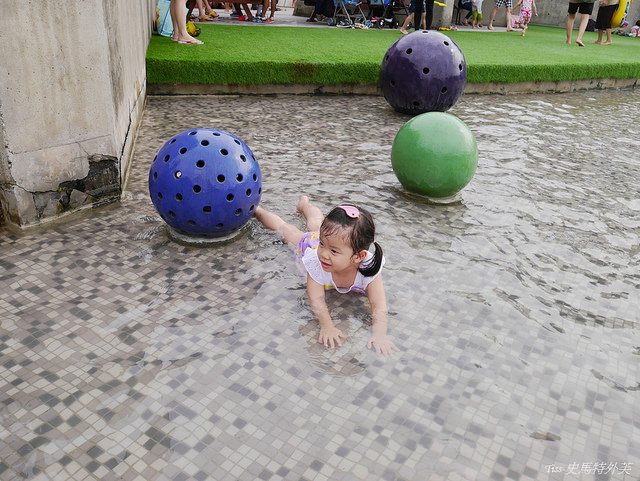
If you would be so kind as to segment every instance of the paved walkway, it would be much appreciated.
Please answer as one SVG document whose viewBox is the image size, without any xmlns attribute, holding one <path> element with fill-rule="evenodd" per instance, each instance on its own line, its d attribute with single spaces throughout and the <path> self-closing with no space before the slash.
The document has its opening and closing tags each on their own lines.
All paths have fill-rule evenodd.
<svg viewBox="0 0 640 481">
<path fill-rule="evenodd" d="M 231 17 L 229 12 L 220 9 L 215 11 L 219 14 L 219 18 L 211 22 L 205 22 L 215 24 L 217 23 L 226 25 L 231 24 L 247 26 L 252 26 L 265 27 L 278 26 L 324 28 L 337 28 L 328 26 L 326 21 L 314 23 L 310 23 L 306 21 L 308 17 L 294 16 L 293 11 L 294 9 L 288 6 L 282 6 L 276 12 L 274 24 L 265 24 L 250 22 L 239 22 L 236 17 Z M 466 30 L 470 31 L 474 29 L 460 25 L 457 25 L 458 30 L 464 31 Z M 486 27 L 476 30 L 477 32 L 492 33 Z M 495 32 L 506 31 L 506 27 L 495 27 Z"/>
</svg>

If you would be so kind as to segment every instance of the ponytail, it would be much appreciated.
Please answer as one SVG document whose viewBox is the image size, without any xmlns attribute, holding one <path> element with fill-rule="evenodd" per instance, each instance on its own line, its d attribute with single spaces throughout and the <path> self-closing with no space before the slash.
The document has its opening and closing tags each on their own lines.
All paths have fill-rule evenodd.
<svg viewBox="0 0 640 481">
<path fill-rule="evenodd" d="M 378 243 L 374 241 L 373 244 L 374 248 L 373 257 L 371 261 L 367 263 L 367 265 L 359 268 L 359 272 L 365 277 L 369 277 L 373 276 L 378 273 L 382 266 L 383 252 L 381 247 Z"/>
</svg>

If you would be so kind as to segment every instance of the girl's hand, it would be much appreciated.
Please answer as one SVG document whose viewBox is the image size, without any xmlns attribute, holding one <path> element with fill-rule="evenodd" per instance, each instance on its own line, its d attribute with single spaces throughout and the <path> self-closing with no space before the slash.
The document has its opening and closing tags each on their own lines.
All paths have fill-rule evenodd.
<svg viewBox="0 0 640 481">
<path fill-rule="evenodd" d="M 334 326 L 330 327 L 321 328 L 319 335 L 318 342 L 322 344 L 326 347 L 334 348 L 337 343 L 338 347 L 342 346 L 341 338 L 345 338 L 344 334 L 339 329 Z"/>
<path fill-rule="evenodd" d="M 391 340 L 385 335 L 375 335 L 374 333 L 368 342 L 367 346 L 370 350 L 374 346 L 378 355 L 382 354 L 388 357 L 393 357 L 393 351 L 400 351 Z"/>
</svg>

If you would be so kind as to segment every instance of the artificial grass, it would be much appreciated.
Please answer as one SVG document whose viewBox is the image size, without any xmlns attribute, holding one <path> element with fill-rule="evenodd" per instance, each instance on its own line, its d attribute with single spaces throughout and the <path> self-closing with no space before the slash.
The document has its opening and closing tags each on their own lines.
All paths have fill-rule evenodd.
<svg viewBox="0 0 640 481">
<path fill-rule="evenodd" d="M 259 85 L 264 84 L 376 84 L 382 58 L 391 44 L 401 36 L 398 30 L 320 28 L 216 25 L 201 25 L 200 39 L 206 43 L 202 46 L 178 44 L 165 37 L 153 35 L 147 54 L 147 83 L 206 84 L 232 85 L 237 84 Z M 564 28 L 531 26 L 523 38 L 519 33 L 458 31 L 443 32 L 459 45 L 466 57 L 469 83 L 497 82 L 558 81 L 605 78 L 640 78 L 640 40 L 616 35 L 612 46 L 591 45 L 596 33 L 587 32 L 583 38 L 587 46 L 582 48 L 574 44 L 566 45 Z"/>
</svg>

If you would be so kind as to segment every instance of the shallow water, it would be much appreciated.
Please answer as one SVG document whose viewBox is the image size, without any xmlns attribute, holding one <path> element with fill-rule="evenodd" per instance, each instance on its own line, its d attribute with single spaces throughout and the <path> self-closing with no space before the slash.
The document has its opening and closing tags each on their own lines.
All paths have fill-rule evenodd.
<svg viewBox="0 0 640 481">
<path fill-rule="evenodd" d="M 394 134 L 408 118 L 392 112 L 383 99 L 366 97 L 149 97 L 136 147 L 135 158 L 123 201 L 83 219 L 23 238 L 0 232 L 0 390 L 0 479 L 90 479 L 337 480 L 640 479 L 639 354 L 640 164 L 637 119 L 640 115 L 640 90 L 516 96 L 466 96 L 450 111 L 468 124 L 479 142 L 478 173 L 453 204 L 437 206 L 402 191 L 391 169 L 389 157 Z M 302 218 L 294 214 L 297 197 L 304 192 L 324 210 L 347 199 L 372 210 L 387 260 L 384 277 L 390 310 L 390 333 L 402 351 L 392 360 L 380 358 L 366 348 L 370 327 L 367 300 L 361 296 L 328 294 L 329 309 L 349 338 L 340 350 L 327 350 L 316 343 L 317 327 L 289 249 L 274 235 L 252 221 L 246 234 L 229 244 L 214 248 L 185 247 L 171 242 L 148 197 L 146 182 L 150 163 L 161 144 L 173 134 L 194 126 L 223 128 L 245 140 L 260 162 L 263 178 L 263 205 L 303 228 Z"/>
</svg>

